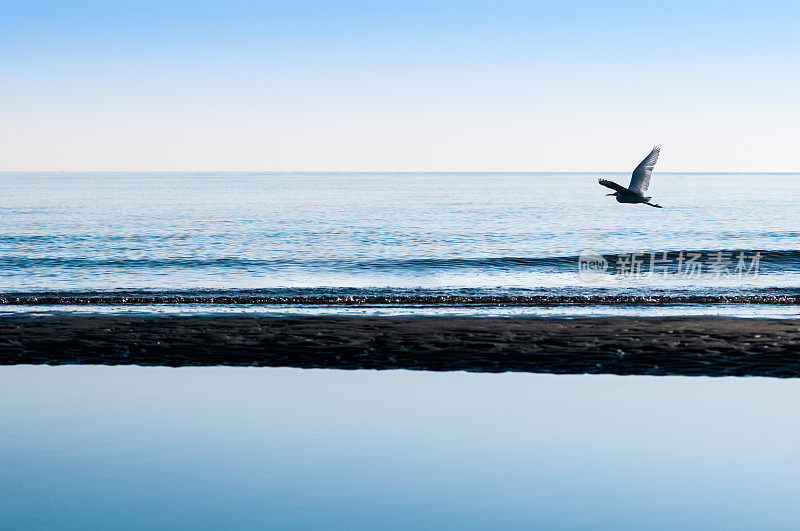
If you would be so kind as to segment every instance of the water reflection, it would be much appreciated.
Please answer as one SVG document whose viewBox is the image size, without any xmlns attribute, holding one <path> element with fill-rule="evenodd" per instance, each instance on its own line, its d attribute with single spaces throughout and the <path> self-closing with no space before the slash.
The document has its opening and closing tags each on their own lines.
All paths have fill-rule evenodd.
<svg viewBox="0 0 800 531">
<path fill-rule="evenodd" d="M 634 527 L 648 526 L 791 527 L 800 523 L 797 412 L 800 384 L 797 380 L 620 377 L 226 368 L 50 367 L 0 367 L 0 434 L 2 438 L 0 502 L 4 527 L 309 527 L 463 527 L 467 526 Z"/>
</svg>

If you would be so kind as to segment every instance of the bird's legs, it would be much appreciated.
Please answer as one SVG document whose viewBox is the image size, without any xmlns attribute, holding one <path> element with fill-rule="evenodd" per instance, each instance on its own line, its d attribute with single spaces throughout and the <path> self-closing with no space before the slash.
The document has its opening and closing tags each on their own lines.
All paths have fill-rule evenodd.
<svg viewBox="0 0 800 531">
<path fill-rule="evenodd" d="M 643 203 L 652 207 L 659 208 L 663 208 L 659 205 L 648 202 Z"/>
</svg>

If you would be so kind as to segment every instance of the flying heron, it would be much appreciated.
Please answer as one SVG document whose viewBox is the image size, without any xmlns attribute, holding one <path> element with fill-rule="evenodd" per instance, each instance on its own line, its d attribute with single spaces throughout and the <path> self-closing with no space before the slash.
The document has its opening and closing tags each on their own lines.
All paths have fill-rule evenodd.
<svg viewBox="0 0 800 531">
<path fill-rule="evenodd" d="M 612 181 L 601 179 L 598 180 L 599 184 L 616 191 L 607 195 L 616 197 L 616 201 L 620 203 L 642 203 L 657 208 L 662 208 L 660 205 L 649 202 L 652 197 L 644 195 L 649 186 L 651 175 L 661 150 L 657 145 L 652 150 L 645 158 L 635 169 L 632 174 L 630 185 L 626 188 Z"/>
</svg>

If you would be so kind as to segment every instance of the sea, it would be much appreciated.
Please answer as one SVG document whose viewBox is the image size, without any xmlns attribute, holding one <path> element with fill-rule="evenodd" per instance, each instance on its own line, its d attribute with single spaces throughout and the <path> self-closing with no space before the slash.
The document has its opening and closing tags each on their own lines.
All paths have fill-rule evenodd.
<svg viewBox="0 0 800 531">
<path fill-rule="evenodd" d="M 649 193 L 663 208 L 617 203 L 596 180 L 603 177 L 628 185 L 628 173 L 6 173 L 0 174 L 0 313 L 211 313 L 504 316 L 681 315 L 698 314 L 777 317 L 800 317 L 800 229 L 796 196 L 800 174 L 655 173 Z"/>
<path fill-rule="evenodd" d="M 800 379 L 725 378 L 307 369 L 252 367 L 162 367 L 17 364 L 8 356 L 0 370 L 0 527 L 14 529 L 599 529 L 685 528 L 738 529 L 796 529 L 800 523 L 797 413 Z M 800 314 L 800 260 L 796 174 L 655 174 L 652 183 L 653 200 L 664 208 L 616 203 L 597 182 L 598 176 L 628 184 L 624 173 L 7 173 L 0 175 L 0 314 L 70 314 L 439 315 L 568 317 L 618 315 L 718 315 L 797 318 Z"/>
</svg>

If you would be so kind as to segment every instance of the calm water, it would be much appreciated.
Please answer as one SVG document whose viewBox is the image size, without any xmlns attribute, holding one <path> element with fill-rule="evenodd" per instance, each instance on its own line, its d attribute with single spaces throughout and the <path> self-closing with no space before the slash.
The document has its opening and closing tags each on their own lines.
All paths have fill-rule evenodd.
<svg viewBox="0 0 800 531">
<path fill-rule="evenodd" d="M 795 380 L 619 377 L 270 369 L 0 366 L 0 526 L 12 528 L 297 528 L 564 527 L 796 528 L 799 523 L 796 407 L 800 386 Z M 589 174 L 3 174 L 0 201 L 0 312 L 204 312 L 543 315 L 665 314 L 800 315 L 800 255 L 795 198 L 798 175 L 655 175 L 653 194 L 664 210 L 616 204 Z M 757 276 L 667 274 L 648 278 L 617 275 L 614 256 L 627 252 L 756 252 L 764 256 Z M 612 267 L 589 283 L 578 277 L 578 255 L 586 248 L 604 254 Z M 627 175 L 604 175 L 623 183 Z"/>
<path fill-rule="evenodd" d="M 663 297 L 646 303 L 666 307 L 647 311 L 705 311 L 732 296 L 767 305 L 765 313 L 797 314 L 795 300 L 776 308 L 773 298 L 800 296 L 800 253 L 797 203 L 786 198 L 796 197 L 799 174 L 656 174 L 651 192 L 664 209 L 618 204 L 596 182 L 597 175 L 628 183 L 628 174 L 93 174 L 1 174 L 0 287 L 5 311 L 25 310 L 17 304 L 37 304 L 38 311 L 73 308 L 76 303 L 109 311 L 122 305 L 152 311 L 205 311 L 227 307 L 264 311 L 344 311 L 348 304 L 377 311 L 440 311 L 444 308 L 472 308 L 478 313 L 515 306 L 538 312 L 553 311 L 549 304 L 581 306 L 579 313 L 620 311 L 620 304 L 639 304 L 638 297 Z M 663 274 L 647 278 L 618 275 L 612 260 L 622 252 L 671 253 L 673 268 L 678 253 L 700 251 L 705 268 L 700 275 Z M 738 252 L 763 254 L 757 276 L 706 275 L 712 253 L 731 252 L 731 270 Z M 586 248 L 605 254 L 613 267 L 591 283 L 578 278 L 578 255 Z M 731 312 L 752 312 L 754 307 L 734 309 L 726 304 Z M 216 297 L 215 306 L 203 304 Z"/>
<path fill-rule="evenodd" d="M 0 521 L 5 528 L 232 528 L 243 529 L 288 528 L 631 528 L 795 529 L 800 525 L 797 404 L 800 400 L 800 380 L 587 376 L 211 368 L 187 369 L 77 366 L 49 367 L 0 367 L 0 468 Z"/>
</svg>

